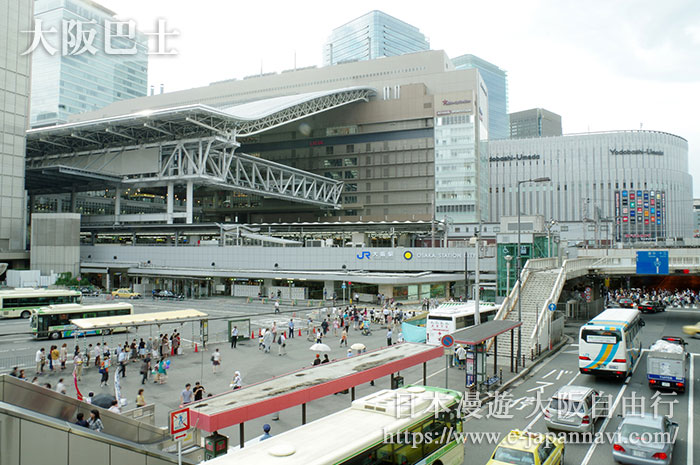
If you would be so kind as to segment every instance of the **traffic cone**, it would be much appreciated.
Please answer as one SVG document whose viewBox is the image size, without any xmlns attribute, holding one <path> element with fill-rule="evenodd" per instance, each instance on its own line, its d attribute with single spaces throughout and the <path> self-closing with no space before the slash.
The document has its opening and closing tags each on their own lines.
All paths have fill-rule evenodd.
<svg viewBox="0 0 700 465">
<path fill-rule="evenodd" d="M 262 337 L 261 327 L 260 329 L 259 327 L 259 332 L 258 337 Z"/>
<path fill-rule="evenodd" d="M 302 335 L 301 329 L 299 329 L 298 334 L 299 337 L 303 336 Z"/>
<path fill-rule="evenodd" d="M 251 340 L 254 340 L 255 338 L 255 336 L 254 331 L 251 331 Z"/>
<path fill-rule="evenodd" d="M 195 343 L 194 348 L 194 352 L 197 353 L 198 353 L 198 347 L 197 343 Z"/>
</svg>

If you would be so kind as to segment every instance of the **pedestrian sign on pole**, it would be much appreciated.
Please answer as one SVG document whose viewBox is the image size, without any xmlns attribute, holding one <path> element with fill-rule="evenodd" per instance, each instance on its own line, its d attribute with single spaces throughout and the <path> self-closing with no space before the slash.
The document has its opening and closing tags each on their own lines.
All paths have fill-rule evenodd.
<svg viewBox="0 0 700 465">
<path fill-rule="evenodd" d="M 452 347 L 454 343 L 454 338 L 450 335 L 444 335 L 441 340 L 441 345 L 442 343 L 443 347 L 448 348 Z"/>
<path fill-rule="evenodd" d="M 344 281 L 342 284 L 342 289 L 346 289 L 346 284 Z"/>
<path fill-rule="evenodd" d="M 555 311 L 557 307 L 555 303 L 550 303 L 548 306 L 549 311 Z"/>
<path fill-rule="evenodd" d="M 183 409 L 177 410 L 170 413 L 170 432 L 174 440 L 179 439 L 186 436 L 186 431 L 190 429 L 190 411 L 188 407 Z"/>
</svg>

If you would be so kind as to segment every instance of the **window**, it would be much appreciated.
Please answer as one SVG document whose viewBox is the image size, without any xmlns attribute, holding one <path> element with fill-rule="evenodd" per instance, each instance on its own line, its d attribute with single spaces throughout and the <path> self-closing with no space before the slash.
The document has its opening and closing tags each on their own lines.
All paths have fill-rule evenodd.
<svg viewBox="0 0 700 465">
<path fill-rule="evenodd" d="M 348 203 L 350 204 L 357 203 L 358 199 L 359 198 L 355 195 L 348 195 L 344 197 L 344 203 Z"/>
<path fill-rule="evenodd" d="M 334 153 L 334 147 L 332 146 L 326 146 L 326 155 L 333 155 Z"/>
<path fill-rule="evenodd" d="M 354 144 L 349 144 L 347 145 L 346 146 L 346 153 L 354 153 Z"/>
</svg>

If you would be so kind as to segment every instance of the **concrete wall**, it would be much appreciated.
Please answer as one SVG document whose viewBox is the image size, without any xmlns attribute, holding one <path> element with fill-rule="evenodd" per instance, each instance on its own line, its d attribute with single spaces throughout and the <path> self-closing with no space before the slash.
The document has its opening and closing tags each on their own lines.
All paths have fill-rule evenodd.
<svg viewBox="0 0 700 465">
<path fill-rule="evenodd" d="M 80 215 L 72 213 L 48 213 L 46 214 L 33 214 L 31 222 L 31 251 L 30 255 L 31 269 L 40 270 L 43 275 L 54 273 L 71 272 L 73 276 L 79 275 L 80 255 Z"/>
</svg>

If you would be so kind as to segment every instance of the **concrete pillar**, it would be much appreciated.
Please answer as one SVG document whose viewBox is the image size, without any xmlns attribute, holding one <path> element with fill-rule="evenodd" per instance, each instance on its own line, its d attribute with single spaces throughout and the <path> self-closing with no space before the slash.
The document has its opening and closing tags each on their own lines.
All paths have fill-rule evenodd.
<svg viewBox="0 0 700 465">
<path fill-rule="evenodd" d="M 167 217 L 167 224 L 173 224 L 174 199 L 174 183 L 170 181 L 167 185 L 167 192 L 166 199 L 167 211 L 166 209 Z"/>
<path fill-rule="evenodd" d="M 72 190 L 70 194 L 70 211 L 71 213 L 75 213 L 77 208 L 77 195 L 75 190 Z"/>
<path fill-rule="evenodd" d="M 193 224 L 193 204 L 194 200 L 193 195 L 193 181 L 187 181 L 186 188 L 186 224 Z"/>
<path fill-rule="evenodd" d="M 116 190 L 115 196 L 114 217 L 114 224 L 117 225 L 120 223 L 120 219 L 119 221 L 121 210 L 121 187 L 117 187 Z"/>
<path fill-rule="evenodd" d="M 386 299 L 394 297 L 393 296 L 393 285 L 381 284 L 378 287 L 378 289 L 379 293 L 384 295 Z"/>
<path fill-rule="evenodd" d="M 324 295 L 326 299 L 332 299 L 334 290 L 334 281 L 324 281 Z"/>
</svg>

